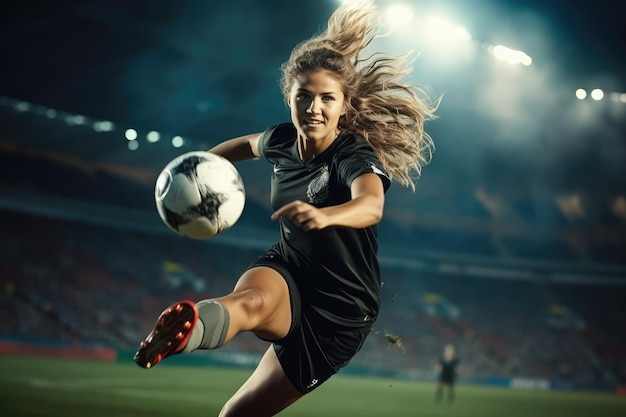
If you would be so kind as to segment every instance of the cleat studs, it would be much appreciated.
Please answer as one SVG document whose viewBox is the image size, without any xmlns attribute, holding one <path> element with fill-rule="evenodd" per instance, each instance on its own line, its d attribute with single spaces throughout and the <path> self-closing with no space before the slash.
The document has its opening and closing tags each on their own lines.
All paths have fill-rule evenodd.
<svg viewBox="0 0 626 417">
<path fill-rule="evenodd" d="M 177 352 L 174 348 L 180 345 L 182 340 L 190 336 L 190 331 L 194 328 L 195 313 L 187 303 L 177 303 L 165 309 L 157 319 L 155 326 L 150 334 L 139 344 L 139 348 L 134 356 L 135 362 L 144 368 L 149 369 L 160 362 L 163 359 Z"/>
</svg>

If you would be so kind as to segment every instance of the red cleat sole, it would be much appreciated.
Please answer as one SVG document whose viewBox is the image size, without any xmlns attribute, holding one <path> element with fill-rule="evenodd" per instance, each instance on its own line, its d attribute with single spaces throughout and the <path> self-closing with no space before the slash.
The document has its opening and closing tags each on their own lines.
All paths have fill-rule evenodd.
<svg viewBox="0 0 626 417">
<path fill-rule="evenodd" d="M 140 343 L 139 348 L 134 357 L 135 362 L 140 366 L 147 369 L 151 368 L 166 357 L 176 353 L 183 349 L 187 343 L 198 320 L 198 310 L 195 303 L 185 300 L 176 303 L 165 309 L 159 316 L 153 329 L 143 342 Z"/>
</svg>

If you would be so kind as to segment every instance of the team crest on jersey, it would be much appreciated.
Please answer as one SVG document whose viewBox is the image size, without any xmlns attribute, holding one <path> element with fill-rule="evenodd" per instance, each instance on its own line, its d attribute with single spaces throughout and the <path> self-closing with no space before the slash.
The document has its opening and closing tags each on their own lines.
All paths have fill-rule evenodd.
<svg viewBox="0 0 626 417">
<path fill-rule="evenodd" d="M 329 193 L 329 180 L 330 174 L 328 165 L 324 164 L 317 174 L 309 184 L 307 190 L 307 196 L 309 204 L 316 204 L 321 202 L 325 200 Z"/>
</svg>

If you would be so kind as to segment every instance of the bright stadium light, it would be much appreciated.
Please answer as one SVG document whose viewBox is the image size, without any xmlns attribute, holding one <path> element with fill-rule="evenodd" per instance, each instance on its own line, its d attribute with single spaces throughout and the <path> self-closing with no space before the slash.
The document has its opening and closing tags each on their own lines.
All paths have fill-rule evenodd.
<svg viewBox="0 0 626 417">
<path fill-rule="evenodd" d="M 577 89 L 575 93 L 576 97 L 580 100 L 584 100 L 587 96 L 587 91 L 584 89 L 580 88 L 578 89 Z"/>
<path fill-rule="evenodd" d="M 386 13 L 387 24 L 391 27 L 400 29 L 408 27 L 412 21 L 414 17 L 414 13 L 412 9 L 408 6 L 400 4 L 395 4 L 397 5 L 392 5 L 387 8 Z"/>
<path fill-rule="evenodd" d="M 593 89 L 591 93 L 591 98 L 594 100 L 598 101 L 603 99 L 604 95 L 604 94 L 603 90 L 599 89 Z"/>
<path fill-rule="evenodd" d="M 511 65 L 516 65 L 521 64 L 525 66 L 528 66 L 532 64 L 532 58 L 522 51 L 516 50 L 506 47 L 502 45 L 496 45 L 487 49 L 495 58 L 504 62 Z"/>
<path fill-rule="evenodd" d="M 130 128 L 125 131 L 125 138 L 130 141 L 135 141 L 137 138 L 137 131 L 134 129 Z"/>
<path fill-rule="evenodd" d="M 71 126 L 78 125 L 83 125 L 87 122 L 87 118 L 85 116 L 74 114 L 68 114 L 65 118 L 65 120 L 66 124 Z"/>
<path fill-rule="evenodd" d="M 113 130 L 114 129 L 114 125 L 112 122 L 108 121 L 98 121 L 93 124 L 93 127 L 94 131 L 99 132 L 109 132 Z"/>
<path fill-rule="evenodd" d="M 183 146 L 184 144 L 184 139 L 180 136 L 174 136 L 172 139 L 172 146 L 176 147 L 174 148 L 179 148 Z"/>
<path fill-rule="evenodd" d="M 147 138 L 148 142 L 153 143 L 158 142 L 160 139 L 160 133 L 156 131 L 151 131 L 147 134 Z"/>
<path fill-rule="evenodd" d="M 465 28 L 451 23 L 439 17 L 429 17 L 426 23 L 426 28 L 429 39 L 438 41 L 444 43 L 468 42 L 472 39 L 471 35 Z"/>
</svg>

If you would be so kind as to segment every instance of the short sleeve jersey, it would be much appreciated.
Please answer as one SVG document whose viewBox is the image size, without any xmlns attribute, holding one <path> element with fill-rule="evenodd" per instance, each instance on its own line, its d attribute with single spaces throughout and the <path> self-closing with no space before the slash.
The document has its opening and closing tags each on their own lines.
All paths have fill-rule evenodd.
<svg viewBox="0 0 626 417">
<path fill-rule="evenodd" d="M 321 230 L 305 231 L 281 217 L 279 249 L 287 262 L 297 283 L 304 305 L 312 309 L 312 315 L 349 327 L 361 327 L 372 323 L 378 315 L 380 288 L 380 271 L 377 258 L 378 244 L 377 238 L 378 232 L 377 224 L 364 228 L 330 227 Z M 271 204 L 274 210 L 294 200 L 300 200 L 320 208 L 345 203 L 351 199 L 350 187 L 353 180 L 364 173 L 375 173 L 380 176 L 386 192 L 391 182 L 371 145 L 362 137 L 349 133 L 342 133 L 327 150 L 305 163 L 300 159 L 297 144 L 297 132 L 293 124 L 287 123 L 271 127 L 263 133 L 259 142 L 259 154 L 273 165 L 271 185 Z"/>
<path fill-rule="evenodd" d="M 439 361 L 441 368 L 440 378 L 443 380 L 451 380 L 455 378 L 456 374 L 456 369 L 459 363 L 459 358 L 455 356 L 455 357 L 449 359 L 442 356 L 439 359 Z"/>
</svg>

